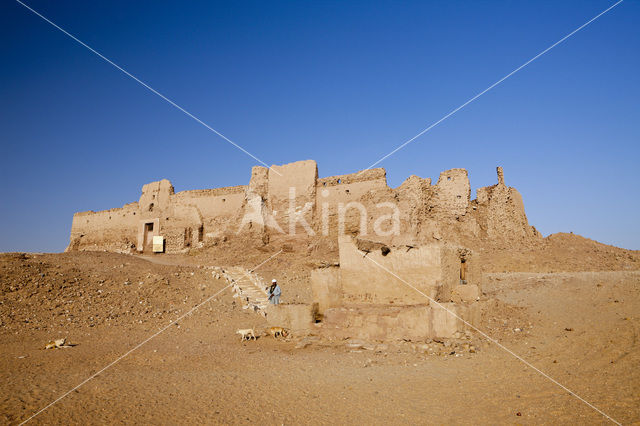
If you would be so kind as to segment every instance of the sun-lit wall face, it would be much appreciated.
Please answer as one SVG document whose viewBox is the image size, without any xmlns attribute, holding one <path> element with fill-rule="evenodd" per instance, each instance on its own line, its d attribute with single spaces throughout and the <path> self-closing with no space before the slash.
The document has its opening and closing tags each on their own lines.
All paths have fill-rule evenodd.
<svg viewBox="0 0 640 426">
<path fill-rule="evenodd" d="M 166 241 L 166 252 L 181 252 L 238 234 L 268 242 L 271 235 L 285 235 L 295 238 L 327 237 L 335 240 L 342 235 L 358 236 L 390 244 L 427 244 L 446 241 L 467 246 L 475 241 L 481 244 L 484 238 L 503 241 L 520 241 L 537 239 L 541 236 L 528 224 L 521 196 L 515 189 L 505 186 L 502 170 L 498 167 L 498 184 L 477 190 L 477 200 L 471 200 L 468 174 L 465 169 L 453 169 L 442 172 L 437 183 L 433 186 L 430 180 L 411 175 L 399 188 L 389 188 L 385 170 L 380 168 L 319 179 L 317 165 L 312 159 L 278 166 L 253 168 L 248 185 L 199 190 L 191 190 L 175 193 L 172 184 L 167 179 L 144 184 L 139 201 L 111 210 L 75 213 L 68 250 L 102 250 L 122 252 L 144 251 L 144 225 L 151 221 L 158 221 L 153 234 L 163 236 Z"/>
</svg>

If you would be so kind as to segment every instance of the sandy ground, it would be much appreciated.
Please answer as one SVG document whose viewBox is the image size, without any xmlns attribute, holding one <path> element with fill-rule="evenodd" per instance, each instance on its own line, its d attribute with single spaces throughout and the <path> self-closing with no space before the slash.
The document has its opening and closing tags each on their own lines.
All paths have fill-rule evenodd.
<svg viewBox="0 0 640 426">
<path fill-rule="evenodd" d="M 435 355 L 424 349 L 425 342 L 392 342 L 378 350 L 348 349 L 343 342 L 315 341 L 302 349 L 299 336 L 279 341 L 269 337 L 242 343 L 234 332 L 238 328 L 263 326 L 260 317 L 237 307 L 228 290 L 142 346 L 32 419 L 32 423 L 57 424 L 151 423 L 156 424 L 215 423 L 313 424 L 454 423 L 462 424 L 531 423 L 606 423 L 608 419 L 499 347 L 475 336 L 478 351 L 473 353 L 443 346 Z M 156 264 L 128 256 L 96 253 L 34 256 L 5 256 L 0 259 L 2 291 L 0 339 L 0 422 L 19 424 L 115 360 L 227 284 L 199 268 Z M 640 351 L 636 342 L 640 325 L 640 271 L 571 273 L 497 273 L 484 275 L 484 299 L 492 300 L 481 329 L 618 422 L 640 424 Z M 48 340 L 64 336 L 78 345 L 68 349 L 42 350 Z"/>
</svg>

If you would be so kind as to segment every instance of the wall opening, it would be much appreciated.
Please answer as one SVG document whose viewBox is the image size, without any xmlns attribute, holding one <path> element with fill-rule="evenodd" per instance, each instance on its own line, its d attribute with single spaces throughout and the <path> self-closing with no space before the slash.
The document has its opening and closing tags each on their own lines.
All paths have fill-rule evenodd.
<svg viewBox="0 0 640 426">
<path fill-rule="evenodd" d="M 202 225 L 200 225 L 198 229 L 198 233 L 197 238 L 198 242 L 202 242 L 203 241 L 204 233 L 204 226 Z"/>
<path fill-rule="evenodd" d="M 149 222 L 144 224 L 144 232 L 143 251 L 148 252 L 152 251 L 153 240 L 154 230 L 154 224 L 153 222 Z"/>
<path fill-rule="evenodd" d="M 189 228 L 185 228 L 184 233 L 184 247 L 190 247 L 192 243 L 192 228 L 188 227 Z"/>
<path fill-rule="evenodd" d="M 467 284 L 466 278 L 467 266 L 466 259 L 462 258 L 461 257 L 460 264 L 460 284 Z"/>
</svg>

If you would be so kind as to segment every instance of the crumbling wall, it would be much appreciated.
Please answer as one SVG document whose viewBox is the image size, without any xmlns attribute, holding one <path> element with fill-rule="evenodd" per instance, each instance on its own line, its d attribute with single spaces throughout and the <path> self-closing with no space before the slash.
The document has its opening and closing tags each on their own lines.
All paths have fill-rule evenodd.
<svg viewBox="0 0 640 426">
<path fill-rule="evenodd" d="M 409 340 L 423 340 L 427 338 L 454 338 L 462 336 L 467 327 L 463 320 L 474 326 L 479 325 L 480 309 L 479 304 L 463 305 L 451 303 L 443 303 L 439 305 L 382 306 L 375 305 L 340 307 L 328 309 L 324 315 L 322 331 L 324 335 L 339 339 L 354 338 L 363 339 L 369 341 L 386 341 L 402 339 Z"/>
<path fill-rule="evenodd" d="M 157 216 L 159 212 L 166 210 L 169 206 L 171 201 L 171 197 L 174 193 L 174 188 L 170 181 L 166 179 L 153 182 L 144 185 L 142 189 L 142 193 L 138 203 L 141 215 L 144 218 Z"/>
<path fill-rule="evenodd" d="M 370 340 L 442 338 L 459 337 L 466 327 L 463 319 L 474 325 L 479 321 L 479 308 L 475 302 L 479 297 L 479 286 L 474 284 L 479 278 L 477 269 L 472 267 L 474 254 L 468 249 L 446 244 L 434 244 L 418 247 L 390 247 L 380 242 L 344 236 L 339 238 L 340 261 L 339 268 L 324 268 L 315 270 L 310 274 L 315 303 L 321 316 L 323 334 L 336 338 L 358 337 Z"/>
<path fill-rule="evenodd" d="M 314 303 L 317 303 L 317 313 L 322 314 L 328 309 L 342 305 L 343 293 L 341 283 L 340 267 L 336 266 L 331 266 L 312 270 L 310 278 L 310 284 L 312 291 Z"/>
<path fill-rule="evenodd" d="M 372 190 L 387 188 L 386 175 L 386 171 L 381 168 L 377 168 L 351 174 L 327 177 L 317 180 L 317 191 L 318 195 L 316 201 L 319 204 L 327 202 L 334 211 L 339 203 L 346 204 L 357 199 Z"/>
<path fill-rule="evenodd" d="M 142 252 L 149 249 L 149 240 L 155 235 L 163 235 L 162 231 L 166 226 L 166 221 L 173 216 L 174 222 L 179 221 L 172 209 L 171 199 L 175 192 L 173 186 L 169 180 L 165 179 L 148 183 L 143 186 L 142 193 L 138 202 L 137 229 L 136 247 L 138 252 Z M 173 245 L 173 238 L 167 239 L 167 247 L 168 251 L 174 251 L 178 248 Z M 153 224 L 153 231 L 147 235 L 145 228 L 145 224 Z M 147 241 L 146 248 L 144 242 Z"/>
<path fill-rule="evenodd" d="M 461 266 L 462 267 L 460 254 L 457 247 L 447 246 L 443 246 L 441 249 L 440 266 L 442 270 L 442 275 L 441 286 L 438 292 L 438 299 L 441 300 L 448 301 L 451 299 L 452 291 L 456 286 L 460 285 Z"/>
<path fill-rule="evenodd" d="M 244 203 L 247 186 L 235 186 L 205 190 L 185 191 L 175 194 L 171 199 L 171 210 L 168 215 L 171 219 L 166 220 L 165 229 L 179 226 L 192 228 L 192 234 L 197 234 L 200 242 L 225 235 L 230 232 L 235 232 L 237 227 L 237 215 Z"/>
<path fill-rule="evenodd" d="M 538 232 L 528 224 L 521 195 L 516 189 L 505 185 L 502 168 L 498 166 L 497 171 L 499 181 L 497 185 L 477 189 L 478 219 L 480 226 L 489 238 L 496 240 L 515 240 L 520 241 L 540 237 Z"/>
<path fill-rule="evenodd" d="M 452 300 L 453 290 L 462 285 L 477 285 L 479 290 L 480 278 L 480 269 L 475 255 L 468 249 L 448 244 L 432 244 L 421 246 L 388 246 L 379 242 L 344 236 L 339 238 L 340 263 L 339 274 L 317 270 L 312 277 L 312 289 L 315 284 L 314 301 L 318 302 L 327 295 L 322 293 L 328 291 L 331 285 L 336 293 L 342 293 L 342 302 L 348 304 L 413 304 L 426 303 L 430 299 L 445 302 Z M 325 306 L 330 304 L 322 301 Z M 338 306 L 334 301 L 333 306 Z"/>
<path fill-rule="evenodd" d="M 234 216 L 242 206 L 247 186 L 235 186 L 205 190 L 193 190 L 180 192 L 171 197 L 171 205 L 191 205 L 196 206 L 204 217 L 225 216 Z"/>
<path fill-rule="evenodd" d="M 76 213 L 73 218 L 69 245 L 66 250 L 91 250 L 95 251 L 104 250 L 122 253 L 127 253 L 135 248 L 137 232 L 138 214 L 138 203 L 131 203 L 123 207 L 97 212 L 90 211 Z"/>
<path fill-rule="evenodd" d="M 317 214 L 315 226 L 316 232 L 326 235 L 335 236 L 346 233 L 352 235 L 366 235 L 373 231 L 369 215 L 374 212 L 375 206 L 366 198 L 371 192 L 389 191 L 386 180 L 386 173 L 384 169 L 378 168 L 355 173 L 322 178 L 317 181 L 316 210 Z M 366 224 L 361 226 L 361 221 Z"/>
<path fill-rule="evenodd" d="M 437 216 L 457 217 L 466 215 L 470 200 L 470 185 L 466 169 L 451 169 L 441 173 L 435 189 L 434 204 L 434 211 Z"/>
<path fill-rule="evenodd" d="M 312 226 L 314 222 L 316 205 L 316 183 L 318 176 L 316 161 L 310 160 L 305 160 L 278 166 L 271 166 L 268 172 L 268 205 L 274 218 L 280 225 L 285 232 L 294 232 L 303 235 L 314 232 Z"/>
<path fill-rule="evenodd" d="M 312 305 L 302 304 L 269 304 L 266 309 L 266 315 L 267 323 L 271 326 L 282 327 L 291 331 L 298 335 L 306 333 L 310 331 L 314 323 L 315 317 L 315 312 Z"/>
<path fill-rule="evenodd" d="M 412 175 L 403 182 L 394 192 L 402 213 L 401 222 L 401 233 L 412 238 L 405 243 L 412 244 L 418 244 L 419 242 L 432 240 L 434 235 L 438 235 L 437 226 L 437 222 L 432 213 L 434 206 L 435 187 L 431 185 L 431 178 L 424 179 L 414 175 Z"/>
<path fill-rule="evenodd" d="M 466 239 L 478 237 L 478 227 L 470 200 L 470 186 L 466 169 L 451 169 L 441 173 L 436 185 L 431 185 L 431 179 L 424 179 L 414 175 L 410 177 L 398 187 L 394 189 L 373 191 L 362 197 L 360 201 L 364 203 L 368 211 L 376 212 L 373 206 L 380 203 L 389 203 L 397 206 L 399 213 L 399 221 L 398 232 L 389 236 L 383 236 L 383 240 L 391 244 L 423 245 L 437 241 L 446 241 L 462 245 Z M 377 215 L 373 214 L 369 221 L 370 225 L 369 229 L 373 228 Z"/>
<path fill-rule="evenodd" d="M 201 245 L 206 238 L 211 238 L 223 233 L 236 224 L 236 216 L 244 201 L 245 186 L 189 191 L 175 193 L 171 181 L 165 180 L 145 184 L 138 202 L 129 204 L 120 209 L 114 209 L 98 212 L 85 212 L 74 214 L 69 250 L 104 250 L 121 252 L 144 251 L 145 224 L 154 223 L 153 235 L 161 235 L 166 238 L 166 252 L 178 252 Z"/>
<path fill-rule="evenodd" d="M 139 201 L 118 209 L 96 212 L 77 213 L 73 219 L 69 250 L 96 250 L 127 251 L 140 245 L 137 239 L 141 222 L 159 220 L 159 235 L 166 236 L 168 252 L 180 251 L 236 234 L 241 234 L 265 245 L 273 234 L 294 234 L 298 239 L 321 234 L 334 238 L 342 235 L 372 238 L 390 245 L 418 246 L 436 242 L 446 242 L 473 247 L 483 243 L 483 239 L 525 242 L 540 236 L 534 228 L 529 226 L 520 194 L 516 190 L 505 185 L 502 169 L 498 169 L 498 185 L 478 189 L 476 200 L 470 201 L 470 186 L 466 169 L 453 169 L 442 172 L 435 186 L 430 180 L 412 176 L 396 189 L 388 188 L 384 169 L 373 169 L 355 173 L 319 179 L 315 161 L 307 160 L 279 166 L 253 168 L 249 185 L 213 189 L 184 191 L 176 194 L 171 183 L 166 179 L 144 185 Z"/>
<path fill-rule="evenodd" d="M 249 184 L 245 191 L 242 206 L 236 214 L 236 233 L 241 233 L 264 243 L 268 243 L 268 227 L 270 227 L 276 232 L 283 232 L 268 210 L 267 202 L 269 187 L 269 169 L 265 167 L 256 166 L 252 168 L 252 172 Z"/>
<path fill-rule="evenodd" d="M 359 250 L 357 244 L 350 236 L 340 236 L 339 243 L 340 269 L 343 297 L 344 303 L 399 304 L 425 303 L 426 298 L 419 291 L 434 299 L 438 297 L 438 290 L 442 283 L 441 256 L 441 248 L 435 245 L 418 247 L 391 247 L 383 246 L 379 249 L 372 249 L 368 251 Z M 407 283 L 416 288 L 418 291 L 410 287 Z"/>
</svg>

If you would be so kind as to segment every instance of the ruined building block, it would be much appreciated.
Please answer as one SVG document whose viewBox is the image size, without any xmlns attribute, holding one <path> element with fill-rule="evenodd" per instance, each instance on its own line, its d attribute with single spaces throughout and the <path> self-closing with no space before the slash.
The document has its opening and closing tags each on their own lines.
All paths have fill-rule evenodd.
<svg viewBox="0 0 640 426">
<path fill-rule="evenodd" d="M 119 252 L 143 252 L 151 250 L 150 243 L 155 235 L 165 237 L 165 251 L 171 253 L 180 252 L 235 235 L 244 235 L 266 245 L 273 234 L 291 234 L 303 238 L 320 235 L 335 238 L 343 234 L 380 237 L 384 243 L 423 244 L 436 240 L 456 242 L 459 238 L 486 238 L 518 240 L 540 237 L 528 224 L 521 196 L 515 189 L 505 186 L 502 169 L 498 167 L 498 185 L 477 189 L 477 200 L 470 201 L 470 186 L 467 170 L 453 169 L 442 172 L 436 184 L 432 185 L 430 179 L 413 176 L 395 190 L 387 185 L 385 170 L 380 168 L 318 179 L 317 163 L 307 160 L 269 168 L 253 167 L 248 185 L 210 189 L 175 192 L 171 183 L 166 179 L 144 185 L 139 200 L 122 207 L 98 212 L 81 212 L 74 214 L 68 250 L 103 250 Z"/>
</svg>

